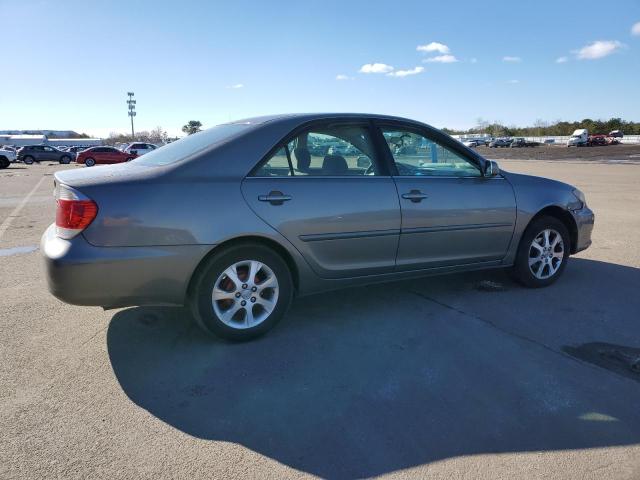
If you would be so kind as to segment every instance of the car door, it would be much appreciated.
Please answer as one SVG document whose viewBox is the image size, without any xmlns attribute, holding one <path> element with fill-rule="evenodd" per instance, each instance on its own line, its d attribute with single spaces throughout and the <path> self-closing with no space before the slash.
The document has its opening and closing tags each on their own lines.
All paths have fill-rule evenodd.
<svg viewBox="0 0 640 480">
<path fill-rule="evenodd" d="M 101 164 L 105 163 L 105 159 L 104 148 L 102 147 L 95 147 L 90 149 L 87 156 L 94 159 L 96 163 L 97 164 Z"/>
<path fill-rule="evenodd" d="M 100 147 L 94 150 L 96 162 L 102 164 L 109 164 L 113 163 L 113 159 L 112 150 L 110 147 Z"/>
<path fill-rule="evenodd" d="M 43 160 L 49 161 L 53 160 L 53 150 L 52 148 L 47 146 L 42 146 L 41 160 Z"/>
<path fill-rule="evenodd" d="M 47 154 L 44 146 L 35 146 L 33 147 L 32 148 L 32 154 L 35 159 L 35 161 L 39 162 L 47 160 Z"/>
<path fill-rule="evenodd" d="M 454 140 L 438 132 L 412 125 L 390 124 L 381 126 L 381 133 L 394 169 L 394 180 L 396 184 L 401 208 L 402 224 L 396 264 L 398 270 L 420 269 L 492 262 L 498 263 L 506 254 L 513 234 L 516 216 L 515 195 L 509 182 L 501 176 L 483 176 L 478 160 L 466 154 L 462 146 L 457 146 Z"/>
<path fill-rule="evenodd" d="M 104 159 L 103 163 L 114 164 L 112 163 L 117 163 L 119 160 L 118 151 L 114 148 L 110 147 L 106 147 L 101 150 L 103 151 L 102 155 Z"/>
<path fill-rule="evenodd" d="M 44 153 L 44 159 L 45 159 L 49 161 L 58 161 L 58 152 L 53 148 L 49 146 L 45 146 L 43 147 Z"/>
<path fill-rule="evenodd" d="M 242 183 L 242 191 L 246 200 L 255 213 L 287 239 L 303 256 L 318 275 L 325 278 L 339 278 L 393 272 L 400 228 L 400 211 L 394 183 L 379 161 L 371 134 L 369 123 L 346 123 L 334 122 L 317 124 L 295 132 L 267 156 Z"/>
</svg>

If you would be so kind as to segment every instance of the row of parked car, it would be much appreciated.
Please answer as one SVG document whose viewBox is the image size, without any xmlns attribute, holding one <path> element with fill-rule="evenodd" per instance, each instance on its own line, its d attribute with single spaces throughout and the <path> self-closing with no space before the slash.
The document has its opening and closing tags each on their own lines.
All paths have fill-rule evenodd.
<svg viewBox="0 0 640 480">
<path fill-rule="evenodd" d="M 156 149 L 157 145 L 146 143 L 135 142 L 127 145 L 123 149 L 107 146 L 79 146 L 55 147 L 48 145 L 29 145 L 21 147 L 9 146 L 0 146 L 0 168 L 6 168 L 13 162 L 22 162 L 29 165 L 43 161 L 51 161 L 66 164 L 73 162 L 84 164 L 89 167 L 98 164 L 108 164 L 125 162 Z"/>
<path fill-rule="evenodd" d="M 529 141 L 522 137 L 504 137 L 500 138 L 476 138 L 463 140 L 462 143 L 466 146 L 472 148 L 479 146 L 487 146 L 490 148 L 517 148 L 541 146 L 540 142 Z M 553 139 L 548 139 L 551 141 L 545 141 L 546 144 L 550 144 L 554 142 Z"/>
<path fill-rule="evenodd" d="M 473 138 L 461 139 L 461 142 L 468 147 L 474 148 L 478 146 L 487 146 L 491 148 L 509 148 L 534 147 L 542 145 L 551 145 L 555 144 L 555 139 L 551 138 L 545 139 L 543 142 L 529 141 L 522 137 L 503 137 L 499 138 L 481 137 L 475 137 Z M 576 129 L 567 141 L 566 146 L 600 146 L 615 145 L 620 143 L 620 139 L 624 137 L 623 131 L 617 130 L 612 130 L 608 135 L 600 134 L 589 134 L 588 129 Z"/>
</svg>

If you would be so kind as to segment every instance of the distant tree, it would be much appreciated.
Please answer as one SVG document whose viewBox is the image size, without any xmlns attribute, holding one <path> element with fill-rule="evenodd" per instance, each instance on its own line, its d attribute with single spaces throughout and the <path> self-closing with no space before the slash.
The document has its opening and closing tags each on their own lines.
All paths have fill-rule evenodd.
<svg viewBox="0 0 640 480">
<path fill-rule="evenodd" d="M 158 144 L 162 144 L 166 143 L 168 136 L 166 132 L 159 126 L 149 132 L 148 139 L 150 143 Z"/>
<path fill-rule="evenodd" d="M 159 126 L 150 131 L 139 131 L 135 133 L 134 142 L 144 142 L 158 144 L 163 144 L 167 143 L 168 137 L 167 133 Z M 125 133 L 111 132 L 107 138 L 103 140 L 104 144 L 113 146 L 121 144 L 127 144 L 132 142 L 130 133 Z"/>
<path fill-rule="evenodd" d="M 182 127 L 182 131 L 187 134 L 190 135 L 198 132 L 201 131 L 202 124 L 200 121 L 192 120 Z"/>
<path fill-rule="evenodd" d="M 489 122 L 485 120 L 481 117 L 478 117 L 476 121 L 476 128 L 479 134 L 480 133 L 485 133 L 489 126 Z"/>
<path fill-rule="evenodd" d="M 535 121 L 533 126 L 522 127 L 510 126 L 506 126 L 498 122 L 489 123 L 480 118 L 476 120 L 476 126 L 466 130 L 443 129 L 446 133 L 454 135 L 459 135 L 483 133 L 488 133 L 495 137 L 508 136 L 567 136 L 572 134 L 574 130 L 583 128 L 588 129 L 590 133 L 602 134 L 606 134 L 613 130 L 619 129 L 626 135 L 636 135 L 640 134 L 640 122 L 625 121 L 620 118 L 612 118 L 608 120 L 595 120 L 588 118 L 578 121 L 569 122 L 560 120 L 549 123 L 539 119 Z"/>
<path fill-rule="evenodd" d="M 548 122 L 545 121 L 541 119 L 537 119 L 534 123 L 535 132 L 535 136 L 541 136 L 545 135 L 545 130 L 548 126 Z"/>
</svg>

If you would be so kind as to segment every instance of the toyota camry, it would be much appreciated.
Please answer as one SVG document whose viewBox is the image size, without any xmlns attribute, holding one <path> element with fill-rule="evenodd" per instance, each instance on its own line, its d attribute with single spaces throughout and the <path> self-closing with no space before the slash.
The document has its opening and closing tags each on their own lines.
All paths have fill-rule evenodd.
<svg viewBox="0 0 640 480">
<path fill-rule="evenodd" d="M 420 122 L 390 116 L 354 114 L 294 114 L 249 119 L 217 126 L 160 148 L 130 162 L 93 169 L 77 169 L 55 173 L 56 220 L 43 235 L 41 243 L 50 291 L 66 303 L 111 308 L 138 305 L 189 305 L 198 324 L 208 332 L 230 339 L 245 340 L 267 332 L 284 316 L 293 297 L 349 286 L 451 272 L 493 268 L 507 268 L 516 280 L 527 287 L 546 287 L 561 277 L 570 256 L 590 246 L 594 217 L 579 189 L 558 181 L 502 171 L 496 164 L 438 130 Z"/>
</svg>

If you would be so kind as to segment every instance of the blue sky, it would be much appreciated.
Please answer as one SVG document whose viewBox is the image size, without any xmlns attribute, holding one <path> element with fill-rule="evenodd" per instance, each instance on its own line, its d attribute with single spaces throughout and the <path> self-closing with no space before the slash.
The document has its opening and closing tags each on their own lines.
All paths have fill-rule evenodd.
<svg viewBox="0 0 640 480">
<path fill-rule="evenodd" d="M 600 0 L 515 2 L 477 1 L 434 2 L 397 0 L 393 2 L 313 0 L 297 1 L 112 1 L 107 2 L 0 0 L 3 45 L 0 73 L 0 129 L 73 129 L 95 135 L 129 131 L 125 92 L 134 90 L 137 100 L 136 130 L 161 126 L 173 135 L 190 119 L 200 120 L 206 126 L 244 117 L 271 113 L 317 111 L 355 111 L 394 114 L 421 120 L 438 127 L 471 127 L 479 117 L 512 125 L 532 124 L 537 118 L 545 120 L 619 117 L 640 121 L 640 1 L 617 0 L 614 7 Z"/>
</svg>

